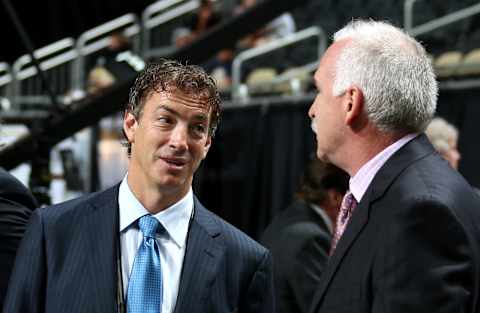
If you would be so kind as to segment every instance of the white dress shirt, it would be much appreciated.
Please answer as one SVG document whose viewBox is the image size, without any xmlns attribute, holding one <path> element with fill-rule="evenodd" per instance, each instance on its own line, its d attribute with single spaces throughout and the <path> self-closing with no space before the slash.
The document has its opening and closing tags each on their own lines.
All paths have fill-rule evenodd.
<svg viewBox="0 0 480 313">
<path fill-rule="evenodd" d="M 407 135 L 406 135 L 387 147 L 366 163 L 364 164 L 354 176 L 350 178 L 349 185 L 349 189 L 358 203 L 360 202 L 367 189 L 371 183 L 377 173 L 381 168 L 388 160 L 391 156 L 406 144 L 413 139 L 419 135 L 416 133 L 412 133 Z"/>
<path fill-rule="evenodd" d="M 186 245 L 186 241 L 190 219 L 192 215 L 194 203 L 192 190 L 190 189 L 186 196 L 178 202 L 153 216 L 161 223 L 166 230 L 166 234 L 157 234 L 156 239 L 159 246 L 162 271 L 163 285 L 163 290 L 162 313 L 173 313 L 175 308 Z M 118 199 L 119 207 L 119 215 L 121 260 L 123 283 L 124 296 L 127 297 L 128 284 L 134 261 L 137 251 L 143 239 L 143 235 L 136 222 L 139 218 L 149 213 L 133 194 L 127 182 L 127 177 L 126 175 L 119 187 L 119 195 Z"/>
</svg>

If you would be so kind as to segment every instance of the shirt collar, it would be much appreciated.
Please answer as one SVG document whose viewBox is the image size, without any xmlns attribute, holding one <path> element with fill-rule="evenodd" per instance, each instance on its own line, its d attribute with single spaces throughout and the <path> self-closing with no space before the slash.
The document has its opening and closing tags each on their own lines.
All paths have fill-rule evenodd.
<svg viewBox="0 0 480 313">
<path fill-rule="evenodd" d="M 189 192 L 179 201 L 166 209 L 154 215 L 153 215 L 163 226 L 176 245 L 180 247 L 184 246 L 186 240 L 190 219 L 192 215 L 194 203 L 193 198 L 193 190 L 190 188 Z M 128 228 L 141 217 L 150 213 L 146 209 L 135 196 L 128 185 L 127 174 L 122 181 L 119 188 L 119 195 L 118 199 L 120 223 L 120 232 L 124 232 Z"/>
<path fill-rule="evenodd" d="M 366 163 L 364 164 L 354 176 L 350 178 L 349 184 L 349 188 L 351 192 L 357 201 L 359 203 L 374 178 L 376 174 L 380 169 L 392 155 L 407 143 L 419 135 L 416 133 L 412 133 L 406 135 L 387 147 Z"/>
</svg>

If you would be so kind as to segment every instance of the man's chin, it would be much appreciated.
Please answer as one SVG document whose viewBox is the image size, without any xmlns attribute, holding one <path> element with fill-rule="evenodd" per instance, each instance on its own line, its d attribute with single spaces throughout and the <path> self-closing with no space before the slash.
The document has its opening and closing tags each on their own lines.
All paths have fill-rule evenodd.
<svg viewBox="0 0 480 313">
<path fill-rule="evenodd" d="M 318 151 L 317 149 L 316 156 L 320 161 L 321 161 L 325 163 L 331 163 L 331 162 L 327 155 L 321 151 Z"/>
<path fill-rule="evenodd" d="M 189 185 L 188 179 L 179 176 L 175 176 L 163 174 L 161 178 L 157 181 L 157 185 L 159 189 L 170 190 L 181 190 L 187 188 L 188 183 Z"/>
</svg>

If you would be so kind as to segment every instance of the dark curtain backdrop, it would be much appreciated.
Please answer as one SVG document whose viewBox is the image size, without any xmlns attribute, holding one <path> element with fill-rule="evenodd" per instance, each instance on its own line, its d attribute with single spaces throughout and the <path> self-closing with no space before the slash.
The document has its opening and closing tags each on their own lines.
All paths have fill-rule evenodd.
<svg viewBox="0 0 480 313">
<path fill-rule="evenodd" d="M 459 170 L 470 183 L 476 187 L 480 187 L 480 168 L 479 164 L 480 156 L 480 143 L 479 139 L 480 133 L 480 105 L 478 101 L 480 97 L 480 89 L 471 89 L 467 90 L 458 90 L 440 91 L 439 104 L 437 110 L 437 114 L 455 125 L 459 131 L 459 140 L 458 145 L 461 155 L 461 159 L 459 165 Z"/>
<path fill-rule="evenodd" d="M 284 208 L 291 201 L 304 166 L 314 150 L 314 136 L 310 128 L 310 123 L 307 113 L 309 102 L 291 105 L 273 104 L 266 106 L 256 105 L 243 108 L 228 109 L 223 112 L 221 123 L 208 156 L 195 178 L 195 190 L 200 199 L 207 207 L 255 238 L 259 235 L 275 213 Z"/>
<path fill-rule="evenodd" d="M 307 160 L 314 156 L 315 146 L 314 136 L 310 128 L 310 121 L 307 114 L 311 99 L 302 103 L 292 104 L 272 104 L 268 106 L 256 105 L 242 108 L 228 109 L 223 112 L 221 123 L 208 156 L 197 173 L 194 188 L 202 203 L 215 212 L 253 237 L 257 239 L 273 216 L 284 208 L 291 202 Z M 480 107 L 477 101 L 480 95 L 480 89 L 463 91 L 441 91 L 437 113 L 458 127 L 460 132 L 459 147 L 462 157 L 460 164 L 460 171 L 472 185 L 480 186 L 480 168 L 477 164 L 480 159 L 480 145 L 478 144 Z"/>
</svg>

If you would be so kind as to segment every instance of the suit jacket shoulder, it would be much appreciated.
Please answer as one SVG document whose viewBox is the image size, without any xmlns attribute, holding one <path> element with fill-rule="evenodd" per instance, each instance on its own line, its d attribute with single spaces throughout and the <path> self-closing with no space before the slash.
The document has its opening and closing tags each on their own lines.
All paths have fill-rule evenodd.
<svg viewBox="0 0 480 313">
<path fill-rule="evenodd" d="M 27 208 L 31 210 L 35 209 L 38 205 L 36 201 L 28 189 L 19 181 L 9 173 L 4 170 L 5 169 L 0 168 L 0 198 L 3 203 L 8 203 Z"/>
<path fill-rule="evenodd" d="M 11 271 L 14 261 L 17 249 L 20 243 L 33 210 L 37 207 L 37 203 L 30 191 L 14 177 L 4 170 L 0 168 L 0 259 L 0 308 L 3 308 L 3 302 L 6 292 Z"/>
<path fill-rule="evenodd" d="M 208 210 L 195 198 L 195 210 L 194 217 L 189 230 L 186 251 L 175 313 L 203 312 L 274 312 L 271 259 L 270 254 L 267 250 L 245 234 Z"/>
<path fill-rule="evenodd" d="M 265 248 L 242 231 L 207 209 L 197 201 L 195 208 L 197 216 L 197 222 L 204 226 L 207 231 L 213 236 L 219 236 L 225 246 L 234 249 L 239 249 L 247 255 L 264 255 L 267 251 Z"/>
<path fill-rule="evenodd" d="M 274 277 L 277 312 L 307 312 L 312 300 L 313 295 L 320 281 L 320 278 L 328 259 L 328 252 L 330 247 L 331 235 L 325 222 L 307 203 L 298 200 L 278 215 L 267 228 L 262 237 L 261 242 L 272 251 L 274 267 Z"/>
<path fill-rule="evenodd" d="M 325 238 L 326 240 L 330 240 L 331 236 L 327 226 L 325 222 L 308 204 L 301 200 L 297 200 L 277 216 L 273 220 L 269 226 L 265 230 L 261 237 L 260 242 L 272 250 L 277 246 L 281 249 L 296 249 L 292 252 L 301 250 L 304 246 L 311 238 L 320 236 Z"/>
<path fill-rule="evenodd" d="M 105 191 L 85 196 L 63 203 L 35 210 L 33 214 L 18 253 L 4 308 L 5 312 L 114 312 L 116 303 L 116 257 L 118 237 L 118 207 L 117 203 L 118 185 Z"/>
<path fill-rule="evenodd" d="M 424 135 L 420 135 L 396 152 L 379 171 L 355 210 L 344 233 L 341 238 L 326 270 L 314 301 L 313 311 L 324 312 L 426 312 L 431 310 L 444 313 L 462 312 L 477 312 L 480 278 L 480 201 L 468 183 L 437 154 Z"/>
</svg>

